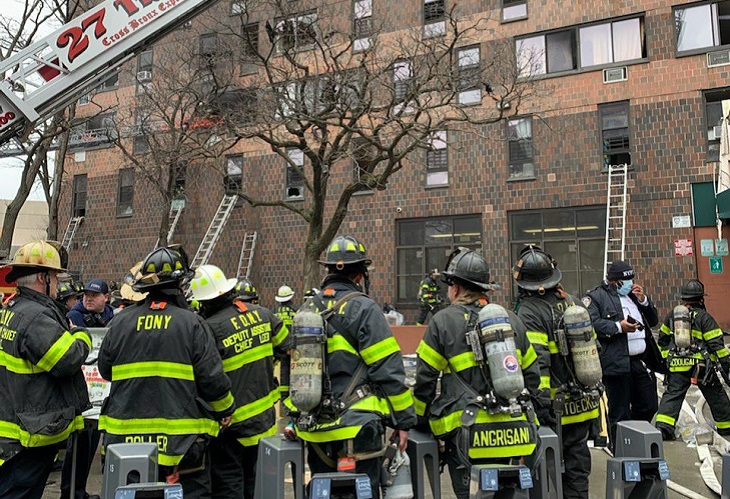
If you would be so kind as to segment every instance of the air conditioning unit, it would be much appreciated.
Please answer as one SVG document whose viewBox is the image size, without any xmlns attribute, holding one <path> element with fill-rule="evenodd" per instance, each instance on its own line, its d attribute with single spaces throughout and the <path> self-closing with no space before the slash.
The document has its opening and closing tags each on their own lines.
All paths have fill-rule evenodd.
<svg viewBox="0 0 730 499">
<path fill-rule="evenodd" d="M 244 2 L 239 0 L 240 1 L 234 1 L 231 5 L 231 15 L 238 15 L 245 14 L 246 12 L 246 6 Z"/>
<path fill-rule="evenodd" d="M 603 83 L 612 83 L 616 82 L 625 81 L 628 79 L 628 75 L 627 66 L 622 66 L 624 67 L 607 68 L 603 70 Z"/>
<path fill-rule="evenodd" d="M 152 73 L 153 72 L 144 70 L 142 71 L 138 71 L 137 74 L 137 80 L 142 83 L 143 82 L 147 82 L 151 81 L 152 77 Z"/>
<path fill-rule="evenodd" d="M 716 125 L 718 126 L 714 126 L 712 132 L 709 133 L 710 137 L 707 137 L 711 140 L 719 140 L 721 139 L 722 129 L 722 125 Z"/>
<path fill-rule="evenodd" d="M 719 66 L 730 65 L 730 50 L 721 50 L 707 53 L 707 63 L 708 67 L 715 67 Z"/>
<path fill-rule="evenodd" d="M 151 82 L 143 82 L 145 83 L 140 83 L 137 89 L 137 94 L 151 93 L 153 89 L 152 84 Z"/>
</svg>

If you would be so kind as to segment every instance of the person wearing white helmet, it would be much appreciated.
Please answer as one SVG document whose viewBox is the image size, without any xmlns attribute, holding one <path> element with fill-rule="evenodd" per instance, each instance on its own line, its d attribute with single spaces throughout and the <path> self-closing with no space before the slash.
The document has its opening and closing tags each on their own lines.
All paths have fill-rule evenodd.
<svg viewBox="0 0 730 499">
<path fill-rule="evenodd" d="M 255 483 L 255 472 L 258 453 L 258 444 L 261 438 L 274 435 L 276 431 L 275 406 L 281 396 L 274 375 L 274 360 L 282 360 L 282 372 L 288 372 L 288 350 L 290 343 L 289 330 L 278 317 L 264 307 L 241 299 L 236 290 L 236 279 L 227 279 L 221 269 L 213 265 L 201 265 L 191 283 L 192 298 L 198 302 L 200 315 L 210 326 L 214 334 L 225 372 L 231 381 L 233 394 L 237 408 L 233 414 L 230 427 L 210 443 L 211 458 L 212 496 L 217 499 L 238 498 L 253 499 Z"/>
<path fill-rule="evenodd" d="M 295 293 L 290 286 L 284 285 L 279 288 L 275 299 L 278 304 L 274 310 L 274 314 L 278 316 L 291 331 L 294 316 L 297 312 L 298 308 L 293 301 L 293 298 Z"/>
</svg>

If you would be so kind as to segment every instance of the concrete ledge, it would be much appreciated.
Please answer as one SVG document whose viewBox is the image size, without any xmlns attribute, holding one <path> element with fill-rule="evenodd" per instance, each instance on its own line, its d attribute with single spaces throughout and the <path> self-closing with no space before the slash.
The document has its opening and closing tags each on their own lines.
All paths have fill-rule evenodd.
<svg viewBox="0 0 730 499">
<path fill-rule="evenodd" d="M 408 325 L 410 326 L 391 326 L 391 329 L 395 338 L 399 345 L 403 354 L 415 354 L 418 346 L 423 337 L 426 330 L 426 326 Z"/>
</svg>

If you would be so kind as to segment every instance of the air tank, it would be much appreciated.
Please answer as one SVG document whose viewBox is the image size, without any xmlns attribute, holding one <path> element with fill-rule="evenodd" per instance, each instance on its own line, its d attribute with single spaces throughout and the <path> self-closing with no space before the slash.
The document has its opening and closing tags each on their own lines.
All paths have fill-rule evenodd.
<svg viewBox="0 0 730 499">
<path fill-rule="evenodd" d="M 490 374 L 494 391 L 497 395 L 508 400 L 517 398 L 525 388 L 524 381 L 516 350 L 515 339 L 515 334 L 510 323 L 509 314 L 505 308 L 496 304 L 488 304 L 480 309 L 478 322 L 481 339 L 487 359 Z"/>
<path fill-rule="evenodd" d="M 674 335 L 674 341 L 677 348 L 684 349 L 689 348 L 691 345 L 692 336 L 691 329 L 691 319 L 689 309 L 684 305 L 678 305 L 673 310 L 673 319 L 674 325 L 673 329 Z"/>
<path fill-rule="evenodd" d="M 323 319 L 321 315 L 311 310 L 299 310 L 293 318 L 293 334 L 295 346 L 291 354 L 290 371 L 290 398 L 293 405 L 302 413 L 308 413 L 315 409 L 321 402 L 322 396 L 324 365 L 326 350 L 326 338 Z"/>
<path fill-rule="evenodd" d="M 566 337 L 577 380 L 586 387 L 592 387 L 600 383 L 602 375 L 602 369 L 594 336 L 594 332 L 589 312 L 584 308 L 577 305 L 573 305 L 567 308 L 563 316 Z"/>
</svg>

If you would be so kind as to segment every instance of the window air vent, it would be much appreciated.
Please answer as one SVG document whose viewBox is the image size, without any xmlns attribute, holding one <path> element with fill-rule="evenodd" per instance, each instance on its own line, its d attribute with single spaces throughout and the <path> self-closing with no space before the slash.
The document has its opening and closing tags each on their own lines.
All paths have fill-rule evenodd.
<svg viewBox="0 0 730 499">
<path fill-rule="evenodd" d="M 627 66 L 622 67 L 608 68 L 603 70 L 603 83 L 611 83 L 615 82 L 626 81 L 628 78 Z"/>
<path fill-rule="evenodd" d="M 707 53 L 707 63 L 708 67 L 715 67 L 719 66 L 730 65 L 730 50 L 723 50 Z"/>
</svg>

